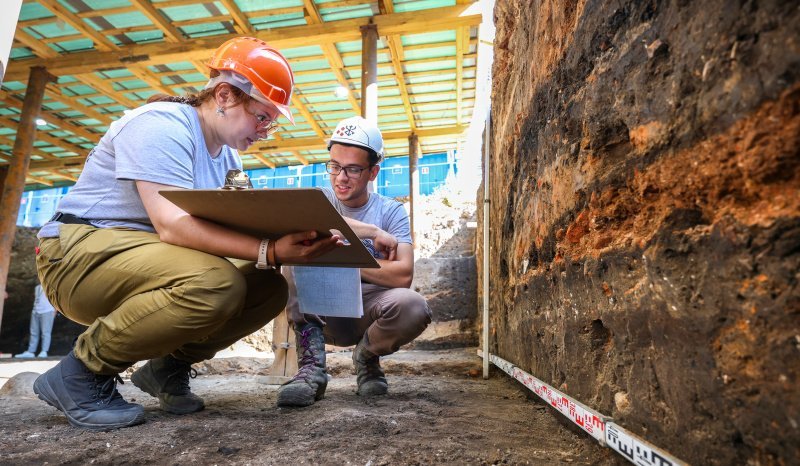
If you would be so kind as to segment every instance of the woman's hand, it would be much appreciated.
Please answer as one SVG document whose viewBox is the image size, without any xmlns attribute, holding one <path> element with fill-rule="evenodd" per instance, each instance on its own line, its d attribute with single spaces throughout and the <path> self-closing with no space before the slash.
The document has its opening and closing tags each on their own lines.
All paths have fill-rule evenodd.
<svg viewBox="0 0 800 466">
<path fill-rule="evenodd" d="M 304 232 L 286 235 L 276 240 L 275 247 L 276 262 L 280 263 L 307 263 L 312 259 L 320 256 L 336 248 L 345 245 L 338 235 L 319 239 L 316 231 L 309 231 Z"/>
</svg>

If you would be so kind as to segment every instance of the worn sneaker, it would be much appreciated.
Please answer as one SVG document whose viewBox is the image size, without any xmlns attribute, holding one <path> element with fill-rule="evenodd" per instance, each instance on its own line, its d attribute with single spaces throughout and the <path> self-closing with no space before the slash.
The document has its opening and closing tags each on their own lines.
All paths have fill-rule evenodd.
<svg viewBox="0 0 800 466">
<path fill-rule="evenodd" d="M 198 396 L 190 391 L 189 380 L 197 376 L 197 371 L 191 367 L 191 363 L 177 359 L 168 355 L 163 357 L 151 360 L 132 374 L 131 381 L 138 388 L 154 397 L 158 397 L 161 409 L 174 414 L 187 414 L 199 411 L 204 409 L 204 401 Z"/>
<path fill-rule="evenodd" d="M 141 405 L 126 402 L 116 389 L 116 382 L 122 382 L 118 375 L 100 375 L 92 372 L 71 352 L 55 366 L 37 378 L 34 383 L 34 392 L 41 399 L 64 413 L 71 425 L 93 430 L 109 430 L 136 425 L 145 422 L 144 409 Z"/>
<path fill-rule="evenodd" d="M 328 378 L 326 371 L 326 358 L 324 338 L 322 328 L 314 324 L 308 324 L 301 330 L 295 329 L 297 345 L 298 364 L 299 368 L 298 373 L 289 381 L 284 384 L 278 389 L 277 406 L 282 407 L 301 407 L 308 406 L 323 398 L 327 386 Z"/>
<path fill-rule="evenodd" d="M 34 352 L 26 351 L 25 352 L 14 355 L 15 358 L 34 358 L 35 356 Z"/>
<path fill-rule="evenodd" d="M 367 339 L 366 333 L 353 352 L 353 361 L 357 375 L 357 394 L 363 396 L 376 396 L 385 395 L 388 391 L 388 384 L 386 380 L 385 375 L 380 366 L 380 361 L 378 356 L 367 350 L 365 346 Z"/>
<path fill-rule="evenodd" d="M 42 351 L 36 356 L 39 358 L 46 358 L 48 357 L 48 353 L 46 351 Z"/>
</svg>

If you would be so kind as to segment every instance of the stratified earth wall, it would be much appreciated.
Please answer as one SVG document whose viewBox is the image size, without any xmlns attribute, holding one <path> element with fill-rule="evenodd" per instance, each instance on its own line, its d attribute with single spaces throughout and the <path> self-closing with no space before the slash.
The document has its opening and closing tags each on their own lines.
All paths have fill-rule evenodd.
<svg viewBox="0 0 800 466">
<path fill-rule="evenodd" d="M 495 11 L 497 31 L 493 75 L 490 186 L 490 253 L 492 351 L 607 415 L 642 437 L 694 464 L 800 463 L 800 292 L 800 7 L 797 1 L 602 1 L 498 0 Z"/>
</svg>

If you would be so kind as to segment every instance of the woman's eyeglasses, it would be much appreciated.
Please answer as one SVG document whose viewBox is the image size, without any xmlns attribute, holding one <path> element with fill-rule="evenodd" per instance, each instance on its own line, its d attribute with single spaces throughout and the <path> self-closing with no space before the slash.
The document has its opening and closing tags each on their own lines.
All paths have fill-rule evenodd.
<svg viewBox="0 0 800 466">
<path fill-rule="evenodd" d="M 256 131 L 260 133 L 265 133 L 264 138 L 268 137 L 278 131 L 279 127 L 277 120 L 277 118 L 273 119 L 273 118 L 267 115 L 259 114 L 255 112 L 251 112 L 248 108 L 246 111 L 254 117 L 257 123 L 256 126 Z"/>
</svg>

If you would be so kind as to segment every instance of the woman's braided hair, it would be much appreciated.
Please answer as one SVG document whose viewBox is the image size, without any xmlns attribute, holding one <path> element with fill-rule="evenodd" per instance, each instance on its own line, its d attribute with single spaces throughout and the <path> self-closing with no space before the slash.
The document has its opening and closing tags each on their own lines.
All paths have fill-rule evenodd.
<svg viewBox="0 0 800 466">
<path fill-rule="evenodd" d="M 214 95 L 215 88 L 209 89 L 204 89 L 197 93 L 192 94 L 188 94 L 184 96 L 173 96 L 165 94 L 156 94 L 147 99 L 147 103 L 160 102 L 175 102 L 189 105 L 193 107 L 198 107 L 206 101 L 212 99 Z M 229 85 L 236 105 L 246 103 L 250 97 L 237 87 Z"/>
</svg>

